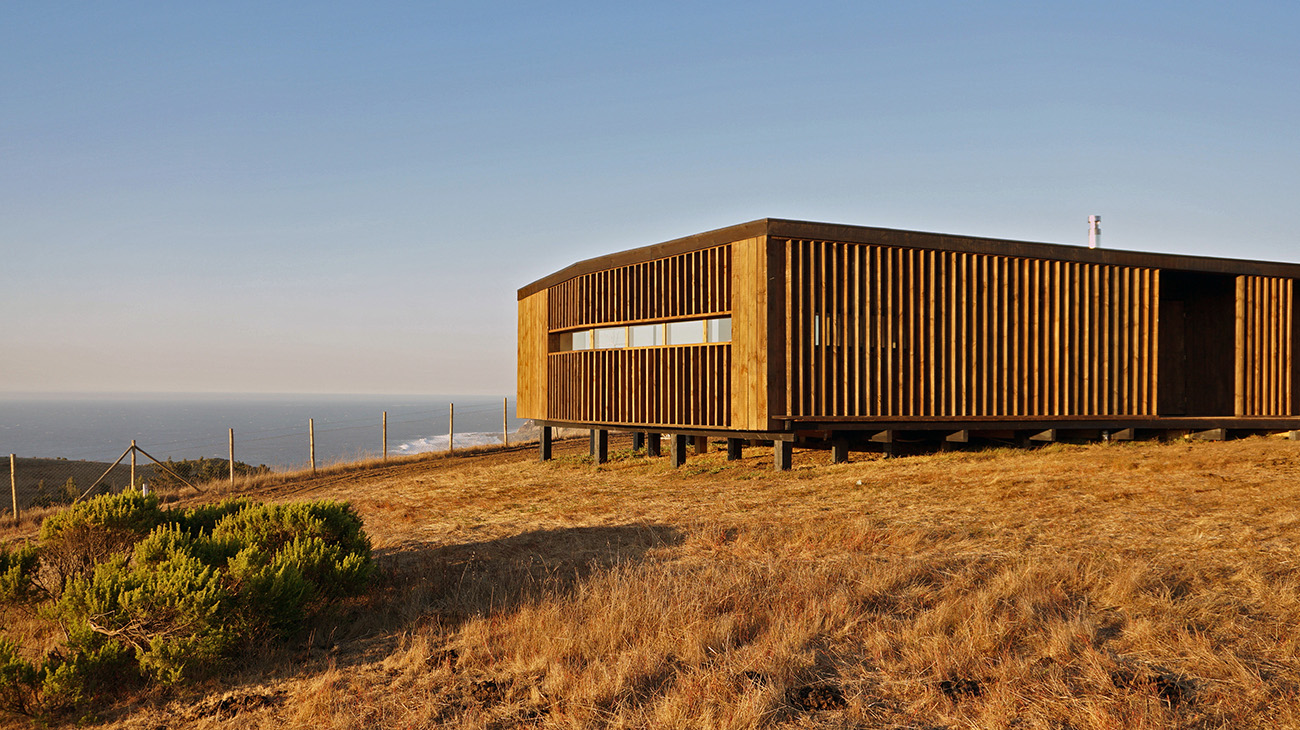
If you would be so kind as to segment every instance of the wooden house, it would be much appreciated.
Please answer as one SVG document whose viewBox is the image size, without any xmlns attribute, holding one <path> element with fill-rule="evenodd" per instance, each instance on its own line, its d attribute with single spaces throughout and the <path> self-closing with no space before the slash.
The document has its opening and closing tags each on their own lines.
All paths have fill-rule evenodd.
<svg viewBox="0 0 1300 730">
<path fill-rule="evenodd" d="M 596 443 L 611 429 L 651 434 L 651 450 L 657 450 L 657 434 L 670 434 L 679 464 L 687 437 L 725 437 L 734 456 L 744 440 L 772 441 L 778 467 L 787 467 L 793 446 L 827 448 L 842 460 L 850 449 L 882 448 L 916 442 L 951 444 L 989 438 L 1023 442 L 1074 438 L 1118 438 L 1175 433 L 1220 439 L 1232 432 L 1275 432 L 1300 430 L 1295 287 L 1300 265 L 1103 249 L 775 219 L 765 219 L 576 263 L 518 290 L 518 413 L 543 425 L 543 457 L 549 454 L 549 426 L 592 428 Z"/>
</svg>

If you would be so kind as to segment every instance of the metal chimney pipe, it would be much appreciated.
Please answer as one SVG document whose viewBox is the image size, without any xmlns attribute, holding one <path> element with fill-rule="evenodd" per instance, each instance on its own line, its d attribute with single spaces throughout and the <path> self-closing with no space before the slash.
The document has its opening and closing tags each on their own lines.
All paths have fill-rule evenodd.
<svg viewBox="0 0 1300 730">
<path fill-rule="evenodd" d="M 1089 215 L 1089 248 L 1095 249 L 1099 247 L 1101 235 L 1100 224 L 1101 217 L 1098 215 Z"/>
</svg>

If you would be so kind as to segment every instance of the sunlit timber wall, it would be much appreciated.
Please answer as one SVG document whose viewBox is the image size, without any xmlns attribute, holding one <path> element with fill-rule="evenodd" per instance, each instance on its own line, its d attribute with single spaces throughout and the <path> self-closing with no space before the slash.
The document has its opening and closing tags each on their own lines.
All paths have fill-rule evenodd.
<svg viewBox="0 0 1300 730">
<path fill-rule="evenodd" d="M 1236 300 L 1234 399 L 1235 414 L 1243 416 L 1295 415 L 1296 400 L 1294 390 L 1294 375 L 1297 369 L 1294 362 L 1295 333 L 1294 322 L 1295 306 L 1293 294 L 1295 280 L 1272 277 L 1252 276 L 1237 276 L 1236 281 Z"/>
<path fill-rule="evenodd" d="M 1185 349 L 1179 333 L 1178 361 L 1162 363 L 1160 322 L 1162 270 L 1156 268 L 828 241 L 775 239 L 784 267 L 784 415 L 797 417 L 960 418 L 964 417 L 1161 416 L 1160 373 L 1183 388 L 1219 381 L 1232 389 L 1233 403 L 1187 415 L 1288 416 L 1296 413 L 1293 279 L 1236 275 L 1234 346 L 1226 329 L 1220 343 L 1225 365 Z"/>
<path fill-rule="evenodd" d="M 1156 415 L 1159 274 L 1153 269 L 881 246 L 793 240 L 783 242 L 789 283 L 786 300 L 788 389 L 785 397 L 789 416 L 952 416 Z"/>
<path fill-rule="evenodd" d="M 710 342 L 708 324 L 729 321 L 732 308 L 732 245 L 726 244 L 576 276 L 525 298 L 520 303 L 520 416 L 578 423 L 731 428 L 731 338 Z M 596 337 L 611 333 L 623 338 L 612 343 L 586 342 L 594 331 Z M 639 332 L 650 332 L 650 342 L 633 341 Z M 680 335 L 699 325 L 700 337 Z M 587 346 L 573 345 L 581 339 Z"/>
<path fill-rule="evenodd" d="M 1133 253 L 794 222 L 765 220 L 582 262 L 521 290 L 519 304 L 518 415 L 560 423 L 766 432 L 799 429 L 791 420 L 878 421 L 992 419 L 1158 419 L 1164 417 L 1288 417 L 1300 412 L 1298 345 L 1293 265 Z M 664 336 L 668 328 L 727 321 L 726 337 L 687 342 Z M 782 233 L 792 229 L 849 233 L 847 241 Z M 637 341 L 636 331 L 658 331 L 659 341 Z M 613 333 L 625 339 L 597 344 L 593 339 Z"/>
</svg>

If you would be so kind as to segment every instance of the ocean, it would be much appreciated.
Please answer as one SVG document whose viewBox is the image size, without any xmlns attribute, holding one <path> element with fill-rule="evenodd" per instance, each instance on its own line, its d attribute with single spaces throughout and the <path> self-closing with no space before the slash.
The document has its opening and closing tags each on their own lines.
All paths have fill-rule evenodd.
<svg viewBox="0 0 1300 730">
<path fill-rule="evenodd" d="M 390 456 L 448 449 L 449 404 L 455 403 L 455 447 L 502 443 L 503 397 L 428 395 L 177 394 L 69 394 L 65 395 L 0 395 L 0 454 L 31 458 L 64 458 L 72 460 L 113 461 L 136 440 L 139 447 L 159 460 L 228 456 L 228 429 L 234 428 L 236 461 L 280 469 L 298 468 L 309 464 L 308 419 L 314 419 L 317 464 L 321 466 L 382 455 L 382 412 L 388 412 L 388 444 Z M 508 398 L 508 428 L 512 433 L 527 422 L 514 417 L 515 399 Z"/>
</svg>

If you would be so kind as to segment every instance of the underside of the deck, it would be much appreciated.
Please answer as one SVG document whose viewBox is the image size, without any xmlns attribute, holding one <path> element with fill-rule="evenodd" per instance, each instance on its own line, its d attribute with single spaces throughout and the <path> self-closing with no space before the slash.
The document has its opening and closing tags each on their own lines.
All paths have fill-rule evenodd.
<svg viewBox="0 0 1300 730">
<path fill-rule="evenodd" d="M 992 417 L 930 418 L 891 420 L 864 418 L 776 418 L 782 429 L 767 431 L 742 431 L 723 429 L 680 428 L 655 425 L 535 421 L 542 428 L 541 459 L 549 459 L 552 435 L 556 429 L 583 429 L 591 432 L 591 457 L 601 463 L 607 458 L 607 442 L 610 431 L 635 433 L 634 445 L 653 457 L 661 455 L 660 440 L 666 436 L 670 441 L 669 455 L 677 467 L 685 462 L 687 444 L 692 443 L 697 454 L 707 450 L 710 440 L 726 440 L 729 458 L 739 458 L 744 446 L 764 442 L 772 444 L 776 469 L 789 469 L 793 448 L 828 450 L 834 463 L 846 461 L 850 452 L 877 452 L 892 456 L 990 446 L 1035 447 L 1057 442 L 1160 440 L 1178 439 L 1216 441 L 1259 435 L 1283 435 L 1300 442 L 1300 417 L 1038 417 L 1009 419 Z"/>
</svg>

